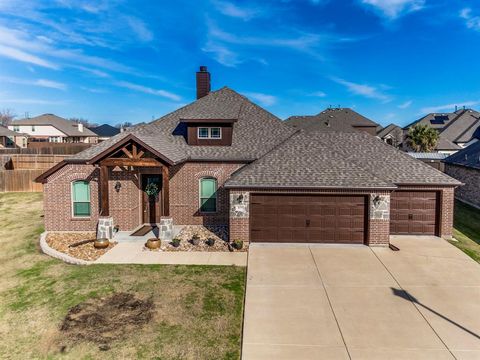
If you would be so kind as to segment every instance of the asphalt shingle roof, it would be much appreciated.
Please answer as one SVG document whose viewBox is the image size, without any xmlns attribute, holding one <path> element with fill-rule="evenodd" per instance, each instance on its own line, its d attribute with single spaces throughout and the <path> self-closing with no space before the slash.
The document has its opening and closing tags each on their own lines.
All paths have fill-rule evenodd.
<svg viewBox="0 0 480 360">
<path fill-rule="evenodd" d="M 11 125 L 51 125 L 67 135 L 68 136 L 81 136 L 96 137 L 97 135 L 84 126 L 82 132 L 78 130 L 78 125 L 74 122 L 60 117 L 53 114 L 45 114 L 35 117 L 17 120 L 12 121 Z"/>
<path fill-rule="evenodd" d="M 459 165 L 480 170 L 480 141 L 478 141 L 459 151 L 445 159 L 444 162 L 447 163 Z"/>
<path fill-rule="evenodd" d="M 100 137 L 111 137 L 116 135 L 120 133 L 120 129 L 116 127 L 112 126 L 108 124 L 104 124 L 99 126 L 89 128 L 89 130 L 93 132 L 99 136 Z"/>
<path fill-rule="evenodd" d="M 298 129 L 320 130 L 323 131 L 338 131 L 351 132 L 356 131 L 351 125 L 343 121 L 339 121 L 338 119 L 327 119 L 323 116 L 314 115 L 312 116 L 292 116 L 283 121 L 288 125 Z"/>
<path fill-rule="evenodd" d="M 276 187 L 289 185 L 323 187 L 346 187 L 350 188 L 393 187 L 397 185 L 415 184 L 460 185 L 458 181 L 394 148 L 375 137 L 363 133 L 313 132 L 307 133 L 302 131 L 262 158 L 246 166 L 233 175 L 226 183 L 226 187 Z"/>
<path fill-rule="evenodd" d="M 383 138 L 387 135 L 394 131 L 399 131 L 397 130 L 403 131 L 400 127 L 392 123 L 393 124 L 390 124 L 384 128 L 381 129 L 377 134 L 378 137 Z"/>
<path fill-rule="evenodd" d="M 130 133 L 158 151 L 175 163 L 187 160 L 207 160 L 211 159 L 233 161 L 250 161 L 255 160 L 292 135 L 296 130 L 286 125 L 277 117 L 251 102 L 245 97 L 228 88 L 224 87 L 190 104 L 160 118 L 149 124 L 133 127 L 120 134 L 78 154 L 73 158 L 88 160 L 94 157 Z M 232 146 L 189 146 L 186 141 L 186 125 L 179 120 L 184 119 L 238 119 L 233 125 Z"/>
<path fill-rule="evenodd" d="M 27 135 L 17 132 L 13 131 L 3 126 L 0 126 L 0 136 L 25 136 Z"/>
</svg>

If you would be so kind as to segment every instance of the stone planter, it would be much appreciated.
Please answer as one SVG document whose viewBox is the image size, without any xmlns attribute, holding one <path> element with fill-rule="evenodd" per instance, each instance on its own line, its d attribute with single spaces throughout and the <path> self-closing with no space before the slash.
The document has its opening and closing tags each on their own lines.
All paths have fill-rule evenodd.
<svg viewBox="0 0 480 360">
<path fill-rule="evenodd" d="M 145 245 L 147 248 L 152 249 L 156 249 L 160 248 L 161 244 L 161 240 L 160 240 L 156 238 L 150 238 L 152 239 L 148 239 Z"/>
<path fill-rule="evenodd" d="M 96 239 L 94 242 L 94 247 L 97 249 L 103 249 L 108 248 L 109 244 L 110 244 L 108 239 L 104 238 L 99 238 L 101 239 Z"/>
</svg>

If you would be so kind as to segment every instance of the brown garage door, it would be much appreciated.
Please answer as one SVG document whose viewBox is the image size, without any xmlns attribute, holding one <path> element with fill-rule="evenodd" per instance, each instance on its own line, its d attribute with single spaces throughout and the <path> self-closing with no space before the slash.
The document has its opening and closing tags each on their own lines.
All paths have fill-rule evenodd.
<svg viewBox="0 0 480 360">
<path fill-rule="evenodd" d="M 391 196 L 391 211 L 390 230 L 391 234 L 413 234 L 436 235 L 437 231 L 438 207 L 438 193 L 433 191 L 428 192 L 418 191 L 394 191 Z"/>
<path fill-rule="evenodd" d="M 362 244 L 365 240 L 366 218 L 365 205 L 367 199 L 363 196 L 285 195 L 262 195 L 256 194 L 251 196 L 250 209 L 250 234 L 252 242 L 299 242 L 322 243 L 357 243 Z"/>
</svg>

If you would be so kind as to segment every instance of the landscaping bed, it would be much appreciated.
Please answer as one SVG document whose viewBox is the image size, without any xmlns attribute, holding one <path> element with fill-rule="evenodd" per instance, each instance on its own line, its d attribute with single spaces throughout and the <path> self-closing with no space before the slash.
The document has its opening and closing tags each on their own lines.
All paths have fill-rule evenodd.
<svg viewBox="0 0 480 360">
<path fill-rule="evenodd" d="M 48 245 L 52 248 L 75 258 L 90 261 L 94 261 L 116 245 L 116 242 L 110 242 L 108 248 L 102 249 L 95 249 L 93 241 L 96 237 L 94 232 L 51 232 L 47 234 L 46 241 Z M 80 242 L 81 242 L 91 240 L 92 241 L 76 246 L 70 246 Z"/>
<path fill-rule="evenodd" d="M 219 226 L 215 227 L 207 227 L 199 225 L 186 225 L 176 237 L 179 241 L 178 247 L 173 246 L 171 241 L 167 244 L 163 241 L 161 248 L 152 250 L 150 251 L 168 251 L 177 252 L 181 251 L 190 252 L 220 252 L 239 251 L 243 252 L 248 251 L 248 244 L 241 243 L 241 249 L 235 247 L 235 241 L 229 242 L 228 239 L 228 230 L 224 227 Z M 198 244 L 194 244 L 193 237 L 198 235 Z"/>
</svg>

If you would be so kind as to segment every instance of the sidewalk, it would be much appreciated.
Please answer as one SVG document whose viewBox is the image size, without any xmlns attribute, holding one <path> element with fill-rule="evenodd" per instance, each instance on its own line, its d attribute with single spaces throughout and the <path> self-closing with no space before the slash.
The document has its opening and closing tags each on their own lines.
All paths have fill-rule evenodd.
<svg viewBox="0 0 480 360">
<path fill-rule="evenodd" d="M 96 260 L 95 263 L 116 264 L 169 264 L 192 265 L 224 265 L 247 266 L 247 252 L 177 252 L 155 251 L 145 250 L 143 241 L 129 241 L 127 242 L 120 242 L 112 249 Z"/>
</svg>

